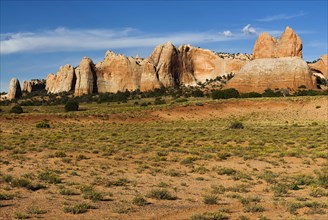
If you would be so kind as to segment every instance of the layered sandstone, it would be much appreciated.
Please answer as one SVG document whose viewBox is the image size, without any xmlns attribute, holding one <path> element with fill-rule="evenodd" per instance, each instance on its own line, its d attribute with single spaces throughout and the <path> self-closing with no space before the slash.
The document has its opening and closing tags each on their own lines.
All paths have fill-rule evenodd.
<svg viewBox="0 0 328 220">
<path fill-rule="evenodd" d="M 75 96 L 80 96 L 86 94 L 91 94 L 95 92 L 97 92 L 96 75 L 95 71 L 95 67 L 91 59 L 87 57 L 84 57 L 80 63 L 79 67 L 75 69 L 76 78 L 75 91 Z"/>
<path fill-rule="evenodd" d="M 67 92 L 73 90 L 74 90 L 75 86 L 76 78 L 74 67 L 68 64 L 64 66 L 59 68 L 57 74 L 50 74 L 47 76 L 46 83 L 46 89 L 48 93 L 56 93 Z"/>
<path fill-rule="evenodd" d="M 319 60 L 314 63 L 308 64 L 310 68 L 314 73 L 318 73 L 323 75 L 327 80 L 328 78 L 328 54 L 325 54 L 321 56 Z"/>
<path fill-rule="evenodd" d="M 250 62 L 246 64 L 242 68 L 227 84 L 225 88 L 233 88 L 237 89 L 240 93 L 255 92 L 263 93 L 266 89 L 270 89 L 274 90 L 279 89 L 287 89 L 292 92 L 294 92 L 299 89 L 300 86 L 304 86 L 308 89 L 315 89 L 315 86 L 313 84 L 310 70 L 306 63 L 301 58 L 297 57 L 284 57 L 282 58 L 275 58 L 257 59 Z"/>
<path fill-rule="evenodd" d="M 111 92 L 114 93 L 120 91 L 125 91 L 127 90 L 132 91 L 140 89 L 140 81 L 142 69 L 142 65 L 140 63 L 140 58 L 135 59 L 131 57 L 128 58 L 123 55 L 118 55 L 111 51 L 107 51 L 105 57 L 103 61 L 96 64 L 96 68 L 95 68 L 97 80 L 96 85 L 97 83 L 97 88 L 99 93 Z"/>
<path fill-rule="evenodd" d="M 269 35 L 269 34 L 265 32 L 261 34 L 256 41 L 253 51 L 253 59 L 268 58 L 292 57 L 298 57 L 302 58 L 302 42 L 298 35 L 289 27 L 287 26 L 285 30 L 280 37 L 279 40 L 277 40 Z"/>
<path fill-rule="evenodd" d="M 179 81 L 184 85 L 195 85 L 199 82 L 203 83 L 207 80 L 211 79 L 215 79 L 216 77 L 225 75 L 229 73 L 234 73 L 238 72 L 245 63 L 249 61 L 249 56 L 239 54 L 234 56 L 230 54 L 217 54 L 212 51 L 206 49 L 196 48 L 189 45 L 183 45 L 179 47 L 180 61 L 180 77 Z"/>
<path fill-rule="evenodd" d="M 20 98 L 22 95 L 21 87 L 18 79 L 16 78 L 12 78 L 10 82 L 8 91 L 7 98 L 8 100 L 12 100 L 18 98 Z"/>
</svg>

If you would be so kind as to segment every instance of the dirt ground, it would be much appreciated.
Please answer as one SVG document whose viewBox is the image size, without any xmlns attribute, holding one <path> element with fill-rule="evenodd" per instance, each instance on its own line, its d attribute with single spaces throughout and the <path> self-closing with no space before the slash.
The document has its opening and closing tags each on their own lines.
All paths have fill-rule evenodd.
<svg viewBox="0 0 328 220">
<path fill-rule="evenodd" d="M 202 99 L 176 105 L 165 105 L 158 107 L 112 113 L 106 112 L 111 106 L 99 106 L 105 109 L 100 115 L 90 111 L 92 107 L 87 104 L 81 106 L 85 111 L 74 113 L 52 113 L 46 106 L 36 113 L 32 108 L 26 108 L 27 113 L 14 115 L 4 112 L 0 114 L 0 219 L 161 219 L 328 219 L 328 148 L 327 144 L 328 98 L 316 97 L 271 98 L 209 101 Z M 236 129 L 229 127 L 233 121 L 242 122 L 244 129 Z M 37 128 L 36 124 L 46 119 L 51 128 Z"/>
</svg>

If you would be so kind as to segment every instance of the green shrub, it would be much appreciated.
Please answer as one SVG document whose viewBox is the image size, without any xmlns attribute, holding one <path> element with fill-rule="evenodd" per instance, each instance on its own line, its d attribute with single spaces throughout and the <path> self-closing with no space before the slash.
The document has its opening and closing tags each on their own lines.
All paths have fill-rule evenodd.
<svg viewBox="0 0 328 220">
<path fill-rule="evenodd" d="M 43 171 L 45 172 L 41 172 L 38 176 L 39 179 L 47 183 L 56 184 L 61 183 L 61 180 L 57 174 L 51 171 Z"/>
<path fill-rule="evenodd" d="M 236 121 L 234 121 L 230 123 L 229 128 L 232 129 L 243 129 L 244 128 L 244 124 L 243 126 L 242 122 Z"/>
<path fill-rule="evenodd" d="M 157 105 L 161 105 L 166 103 L 165 100 L 164 100 L 160 97 L 156 97 L 158 98 L 155 98 L 154 104 Z"/>
<path fill-rule="evenodd" d="M 147 197 L 156 199 L 161 200 L 176 200 L 177 198 L 177 197 L 172 195 L 167 189 L 154 189 L 150 191 L 147 195 Z"/>
<path fill-rule="evenodd" d="M 66 112 L 71 111 L 78 111 L 79 107 L 79 103 L 75 101 L 71 101 L 67 102 L 65 106 L 65 110 Z"/>
<path fill-rule="evenodd" d="M 23 110 L 21 106 L 17 105 L 16 105 L 12 107 L 10 111 L 10 113 L 20 114 L 23 113 Z"/>
<path fill-rule="evenodd" d="M 92 186 L 83 186 L 82 188 L 81 186 L 81 191 L 83 194 L 83 198 L 85 199 L 89 199 L 93 201 L 99 201 L 103 199 L 103 197 L 102 193 L 95 191 L 94 187 Z"/>
<path fill-rule="evenodd" d="M 203 97 L 204 95 L 203 91 L 199 90 L 201 89 L 195 89 L 197 90 L 193 90 L 191 93 L 191 96 L 194 97 Z"/>
<path fill-rule="evenodd" d="M 135 197 L 134 197 L 132 201 L 133 204 L 139 206 L 144 206 L 148 204 L 149 204 L 146 199 L 139 195 Z"/>
<path fill-rule="evenodd" d="M 231 89 L 217 90 L 213 90 L 211 94 L 212 99 L 224 99 L 235 98 L 239 98 L 240 96 L 239 92 L 237 92 L 239 91 L 233 88 L 229 88 Z"/>
<path fill-rule="evenodd" d="M 190 217 L 190 220 L 228 220 L 229 218 L 225 213 L 218 211 L 219 212 L 215 212 L 213 213 L 207 212 L 200 214 L 195 214 Z"/>
<path fill-rule="evenodd" d="M 203 200 L 204 204 L 211 205 L 217 204 L 218 200 L 217 202 L 218 198 L 217 195 L 213 194 L 209 194 L 211 195 L 205 195 L 203 198 Z"/>
<path fill-rule="evenodd" d="M 274 92 L 274 91 L 270 89 L 266 89 L 262 94 L 263 97 L 277 97 L 282 96 L 281 92 L 280 91 Z"/>
<path fill-rule="evenodd" d="M 79 214 L 87 212 L 88 209 L 94 209 L 95 207 L 90 205 L 86 203 L 78 203 L 80 204 L 76 204 L 71 206 L 64 206 L 64 212 L 66 213 Z"/>
<path fill-rule="evenodd" d="M 40 122 L 39 122 L 36 124 L 36 128 L 50 128 L 50 126 L 48 122 L 48 120 L 44 120 Z"/>
<path fill-rule="evenodd" d="M 263 96 L 259 93 L 255 92 L 250 92 L 248 93 L 244 93 L 240 94 L 241 98 L 256 98 L 261 97 Z"/>
</svg>

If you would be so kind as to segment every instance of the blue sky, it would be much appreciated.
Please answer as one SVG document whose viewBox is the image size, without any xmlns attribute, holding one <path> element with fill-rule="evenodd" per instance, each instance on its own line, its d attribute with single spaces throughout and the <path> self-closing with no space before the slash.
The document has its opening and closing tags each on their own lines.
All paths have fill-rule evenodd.
<svg viewBox="0 0 328 220">
<path fill-rule="evenodd" d="M 13 1 L 1 0 L 1 7 L 0 32 L 1 36 L 0 51 L 0 91 L 7 91 L 11 77 L 17 77 L 20 81 L 38 78 L 46 78 L 48 73 L 56 73 L 59 68 L 67 63 L 76 66 L 84 56 L 90 57 L 95 63 L 103 59 L 105 52 L 109 49 L 117 53 L 134 56 L 138 54 L 143 57 L 149 56 L 155 46 L 171 40 L 174 45 L 189 44 L 219 52 L 242 53 L 252 53 L 253 46 L 258 34 L 265 31 L 275 36 L 279 36 L 287 25 L 293 28 L 303 41 L 303 54 L 304 60 L 311 61 L 319 58 L 322 54 L 327 53 L 327 19 L 327 1 L 58 1 Z"/>
</svg>

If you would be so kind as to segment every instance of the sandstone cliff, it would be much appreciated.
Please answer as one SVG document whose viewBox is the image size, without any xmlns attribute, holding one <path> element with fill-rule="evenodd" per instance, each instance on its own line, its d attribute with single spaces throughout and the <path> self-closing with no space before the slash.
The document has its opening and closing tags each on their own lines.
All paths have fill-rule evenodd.
<svg viewBox="0 0 328 220">
<path fill-rule="evenodd" d="M 96 78 L 95 67 L 91 59 L 87 57 L 84 57 L 80 63 L 79 67 L 75 69 L 76 77 L 75 91 L 74 95 L 76 96 L 80 96 L 86 94 L 91 94 L 95 92 L 97 92 Z"/>
<path fill-rule="evenodd" d="M 21 87 L 18 79 L 16 78 L 12 78 L 10 82 L 10 83 L 8 91 L 7 99 L 10 100 L 12 100 L 16 98 L 20 98 L 22 96 Z"/>
<path fill-rule="evenodd" d="M 263 93 L 267 89 L 287 89 L 292 92 L 295 92 L 300 86 L 304 86 L 308 89 L 315 89 L 314 85 L 312 81 L 311 74 L 310 70 L 305 61 L 298 57 L 284 57 L 282 58 L 275 58 L 257 59 L 245 64 L 236 76 L 230 80 L 227 84 L 225 88 L 233 88 L 237 89 L 240 93 L 254 92 Z"/>
<path fill-rule="evenodd" d="M 253 59 L 266 58 L 292 57 L 294 56 L 302 58 L 302 42 L 298 35 L 289 27 L 287 26 L 285 30 L 280 37 L 279 40 L 277 40 L 269 35 L 269 34 L 265 32 L 260 35 L 256 41 L 253 51 Z"/>
<path fill-rule="evenodd" d="M 310 68 L 314 73 L 318 73 L 323 75 L 327 80 L 328 78 L 328 54 L 323 54 L 318 61 L 314 63 L 308 64 Z"/>
<path fill-rule="evenodd" d="M 46 83 L 46 89 L 48 93 L 56 93 L 67 92 L 73 90 L 74 90 L 75 87 L 76 77 L 74 68 L 71 65 L 67 64 L 63 67 L 60 67 L 57 73 L 58 74 L 50 74 L 47 76 Z"/>
</svg>

